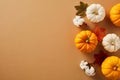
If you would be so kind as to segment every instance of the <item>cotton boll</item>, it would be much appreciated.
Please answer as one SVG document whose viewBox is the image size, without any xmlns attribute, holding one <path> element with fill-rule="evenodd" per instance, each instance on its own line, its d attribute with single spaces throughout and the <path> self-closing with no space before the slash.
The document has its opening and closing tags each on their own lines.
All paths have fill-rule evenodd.
<svg viewBox="0 0 120 80">
<path fill-rule="evenodd" d="M 84 70 L 85 69 L 90 68 L 86 65 L 89 63 L 83 60 L 82 62 L 81 60 L 80 67 L 80 68 Z"/>
<path fill-rule="evenodd" d="M 85 19 L 81 18 L 81 16 L 76 16 L 73 20 L 74 25 L 76 25 L 78 27 L 84 23 L 84 20 Z"/>
<path fill-rule="evenodd" d="M 85 69 L 85 73 L 89 76 L 94 76 L 96 74 L 95 71 L 94 67 L 90 66 L 92 67 Z"/>
</svg>

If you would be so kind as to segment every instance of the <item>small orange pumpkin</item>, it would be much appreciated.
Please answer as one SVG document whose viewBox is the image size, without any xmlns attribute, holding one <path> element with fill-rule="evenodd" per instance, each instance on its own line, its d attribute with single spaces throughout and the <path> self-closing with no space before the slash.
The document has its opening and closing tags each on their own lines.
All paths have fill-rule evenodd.
<svg viewBox="0 0 120 80">
<path fill-rule="evenodd" d="M 110 13 L 110 18 L 114 25 L 119 26 L 120 28 L 120 3 L 115 5 L 111 8 Z"/>
<path fill-rule="evenodd" d="M 82 52 L 89 53 L 93 51 L 96 47 L 98 43 L 97 36 L 92 32 L 88 30 L 84 30 L 86 31 L 82 31 L 76 35 L 75 42 L 76 47 Z"/>
<path fill-rule="evenodd" d="M 105 76 L 106 77 L 109 79 L 114 80 L 118 79 L 119 77 L 120 79 L 120 58 L 116 56 L 110 56 L 112 57 L 107 57 L 103 62 L 101 66 L 101 70 L 102 72 Z"/>
</svg>

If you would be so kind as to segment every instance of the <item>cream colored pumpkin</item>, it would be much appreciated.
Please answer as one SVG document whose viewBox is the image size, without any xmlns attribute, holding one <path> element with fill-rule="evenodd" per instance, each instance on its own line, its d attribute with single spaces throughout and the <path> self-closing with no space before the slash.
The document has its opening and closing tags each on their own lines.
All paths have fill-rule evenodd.
<svg viewBox="0 0 120 80">
<path fill-rule="evenodd" d="M 116 52 L 119 48 L 120 50 L 120 39 L 116 34 L 112 33 L 113 34 L 107 34 L 103 39 L 102 44 L 104 47 L 104 49 L 110 52 Z"/>
<path fill-rule="evenodd" d="M 105 9 L 99 4 L 92 4 L 87 8 L 86 13 L 86 15 L 88 19 L 92 22 L 96 22 L 95 23 L 102 21 L 105 17 Z"/>
</svg>

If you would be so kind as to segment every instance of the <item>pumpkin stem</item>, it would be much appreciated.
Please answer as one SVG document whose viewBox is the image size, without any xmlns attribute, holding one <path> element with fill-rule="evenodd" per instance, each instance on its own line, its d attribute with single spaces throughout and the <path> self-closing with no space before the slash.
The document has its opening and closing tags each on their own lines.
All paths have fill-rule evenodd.
<svg viewBox="0 0 120 80">
<path fill-rule="evenodd" d="M 113 70 L 117 70 L 117 68 L 119 67 L 115 66 L 114 65 Z"/>
<path fill-rule="evenodd" d="M 112 42 L 110 43 L 113 45 L 116 43 Z"/>
<path fill-rule="evenodd" d="M 98 12 L 96 11 L 94 11 L 93 14 L 98 15 Z"/>
<path fill-rule="evenodd" d="M 87 38 L 86 43 L 89 43 L 89 39 L 88 40 Z"/>
<path fill-rule="evenodd" d="M 89 43 L 89 41 L 90 35 L 89 35 L 85 42 L 88 43 Z"/>
</svg>

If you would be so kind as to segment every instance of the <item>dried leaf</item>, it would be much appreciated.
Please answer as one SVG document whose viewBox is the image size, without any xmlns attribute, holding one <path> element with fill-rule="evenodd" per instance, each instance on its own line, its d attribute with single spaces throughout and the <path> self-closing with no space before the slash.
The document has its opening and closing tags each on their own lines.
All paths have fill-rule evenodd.
<svg viewBox="0 0 120 80">
<path fill-rule="evenodd" d="M 77 11 L 76 15 L 83 17 L 85 16 L 86 9 L 88 6 L 88 4 L 86 3 L 80 2 L 80 5 L 75 6 L 75 8 Z"/>
<path fill-rule="evenodd" d="M 96 54 L 94 54 L 94 58 L 95 58 L 94 64 L 96 64 L 101 65 L 104 60 L 107 56 L 107 54 L 102 51 L 100 51 Z"/>
<path fill-rule="evenodd" d="M 105 35 L 105 33 L 106 29 L 104 28 L 100 28 L 102 27 L 97 26 L 93 31 L 96 35 L 98 39 L 99 42 L 100 40 L 100 43 Z"/>
</svg>

